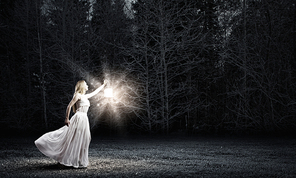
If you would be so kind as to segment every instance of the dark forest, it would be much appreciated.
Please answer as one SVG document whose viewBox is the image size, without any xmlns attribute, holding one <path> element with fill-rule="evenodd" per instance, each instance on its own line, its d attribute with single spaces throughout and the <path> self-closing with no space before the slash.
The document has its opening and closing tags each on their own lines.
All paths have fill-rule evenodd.
<svg viewBox="0 0 296 178">
<path fill-rule="evenodd" d="M 1 42 L 0 46 L 1 72 L 1 107 L 0 130 L 21 133 L 41 133 L 58 128 L 64 124 L 66 108 L 73 95 L 75 85 L 78 80 L 84 79 L 89 85 L 91 90 L 102 84 L 104 79 L 109 80 L 121 101 L 112 103 L 100 95 L 91 101 L 91 106 L 88 114 L 93 134 L 167 134 L 178 133 L 197 134 L 201 133 L 210 134 L 270 134 L 280 134 L 295 133 L 296 125 L 296 74 L 296 5 L 294 0 L 209 0 L 205 1 L 189 0 L 139 0 L 130 2 L 122 0 L 0 0 L 0 32 Z"/>
</svg>

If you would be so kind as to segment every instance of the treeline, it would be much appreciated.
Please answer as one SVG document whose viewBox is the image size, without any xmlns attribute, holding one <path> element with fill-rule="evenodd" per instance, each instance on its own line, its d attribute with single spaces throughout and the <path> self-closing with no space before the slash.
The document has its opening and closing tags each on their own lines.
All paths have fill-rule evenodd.
<svg viewBox="0 0 296 178">
<path fill-rule="evenodd" d="M 217 0 L 200 1 L 192 0 L 183 1 L 179 0 L 170 1 L 160 0 L 138 0 L 130 4 L 123 0 L 2 0 L 0 4 L 1 21 L 0 25 L 1 41 L 0 49 L 1 67 L 1 128 L 31 131 L 49 130 L 63 124 L 66 106 L 71 99 L 77 80 L 84 79 L 91 83 L 94 79 L 102 81 L 107 65 L 110 72 L 123 71 L 131 79 L 135 95 L 131 96 L 137 101 L 137 108 L 123 114 L 121 124 L 102 123 L 97 130 L 106 131 L 110 130 L 117 131 L 119 126 L 128 132 L 165 133 L 184 131 L 191 133 L 201 132 L 214 133 L 228 132 L 232 133 L 283 132 L 295 130 L 295 86 L 296 48 L 295 41 L 296 5 L 293 0 L 262 1 L 258 0 L 227 1 Z M 90 121 L 97 117 L 94 108 L 90 108 Z"/>
</svg>

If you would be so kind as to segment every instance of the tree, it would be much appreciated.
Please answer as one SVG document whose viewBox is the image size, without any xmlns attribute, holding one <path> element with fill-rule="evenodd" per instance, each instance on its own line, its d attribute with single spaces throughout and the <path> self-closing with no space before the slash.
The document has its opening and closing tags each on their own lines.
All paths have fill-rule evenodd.
<svg viewBox="0 0 296 178">
<path fill-rule="evenodd" d="M 291 112 L 286 110 L 293 99 L 289 95 L 294 92 L 287 88 L 293 88 L 292 82 L 290 61 L 292 52 L 291 48 L 283 48 L 283 46 L 291 46 L 291 40 L 287 40 L 291 30 L 289 19 L 289 11 L 292 3 L 288 1 L 274 2 L 260 1 L 249 1 L 242 8 L 237 22 L 233 23 L 238 25 L 232 27 L 232 32 L 227 41 L 225 48 L 227 59 L 227 63 L 230 64 L 228 71 L 232 73 L 228 74 L 229 88 L 228 96 L 233 102 L 229 103 L 228 107 L 235 119 L 231 119 L 230 123 L 233 123 L 234 128 L 248 130 L 274 131 L 283 129 L 280 123 L 286 122 L 291 116 Z M 287 13 L 282 13 L 285 8 Z M 281 28 L 284 26 L 288 28 Z"/>
<path fill-rule="evenodd" d="M 7 4 L 4 16 L 5 24 L 2 32 L 6 33 L 6 37 L 3 41 L 4 47 L 7 53 L 7 59 L 4 60 L 6 64 L 4 65 L 6 68 L 4 76 L 7 81 L 7 94 L 4 94 L 7 105 L 7 110 L 9 121 L 10 126 L 20 130 L 27 128 L 34 128 L 35 118 L 40 109 L 41 101 L 38 94 L 36 94 L 36 89 L 32 87 L 33 79 L 33 73 L 36 72 L 37 64 L 38 55 L 35 50 L 35 46 L 39 46 L 34 39 L 38 39 L 37 28 L 38 15 L 39 11 L 37 2 L 33 1 L 12 1 Z M 5 77 L 5 76 L 9 75 L 9 77 Z"/>
<path fill-rule="evenodd" d="M 135 21 L 132 27 L 133 37 L 133 48 L 125 53 L 130 54 L 130 58 L 127 63 L 135 72 L 143 83 L 144 88 L 142 88 L 143 96 L 143 105 L 146 111 L 141 113 L 140 117 L 142 126 L 150 132 L 159 129 L 168 134 L 172 124 L 179 118 L 193 108 L 192 104 L 196 98 L 194 87 L 188 90 L 190 86 L 188 74 L 193 71 L 201 60 L 198 55 L 204 46 L 200 45 L 204 36 L 199 27 L 197 12 L 193 2 L 187 3 L 179 1 L 174 2 L 158 1 L 138 1 L 134 4 L 135 16 Z"/>
<path fill-rule="evenodd" d="M 122 51 L 120 47 L 123 46 L 127 47 L 130 46 L 130 41 L 127 39 L 129 38 L 128 27 L 130 19 L 124 11 L 126 3 L 124 0 L 97 0 L 93 5 L 93 10 L 91 22 L 90 27 L 91 46 L 90 46 L 93 52 L 93 58 L 99 60 L 103 61 L 103 63 L 108 62 L 111 68 L 119 66 L 123 61 L 123 57 Z"/>
</svg>

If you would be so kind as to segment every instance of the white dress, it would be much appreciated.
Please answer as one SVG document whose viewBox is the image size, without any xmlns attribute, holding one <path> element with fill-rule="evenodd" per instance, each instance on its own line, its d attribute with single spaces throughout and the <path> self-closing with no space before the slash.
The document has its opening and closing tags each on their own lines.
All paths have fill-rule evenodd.
<svg viewBox="0 0 296 178">
<path fill-rule="evenodd" d="M 81 95 L 81 99 L 79 99 L 76 103 L 78 109 L 77 110 L 70 120 L 70 124 L 68 128 L 68 126 L 64 126 L 57 130 L 46 133 L 36 140 L 35 144 L 40 151 L 45 155 L 49 157 L 54 159 L 60 163 L 66 166 L 72 166 L 75 168 L 83 167 L 87 167 L 88 163 L 88 151 L 91 138 L 90 132 L 89 121 L 87 116 L 87 112 L 89 108 L 90 104 L 89 100 L 85 95 Z"/>
</svg>

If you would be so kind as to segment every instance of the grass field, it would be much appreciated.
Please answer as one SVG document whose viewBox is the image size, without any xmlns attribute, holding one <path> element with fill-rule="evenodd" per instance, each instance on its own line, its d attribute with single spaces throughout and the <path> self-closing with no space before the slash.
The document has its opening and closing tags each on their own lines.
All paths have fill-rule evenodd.
<svg viewBox="0 0 296 178">
<path fill-rule="evenodd" d="M 0 138 L 0 177 L 103 177 L 296 177 L 296 138 L 258 138 L 200 137 L 190 138 L 182 137 L 174 138 L 170 137 L 154 138 L 121 139 L 109 138 L 92 138 L 89 150 L 89 159 L 90 163 L 87 169 L 77 169 L 59 166 L 56 161 L 48 158 L 38 151 L 33 142 L 38 137 L 15 137 L 13 138 Z"/>
</svg>

